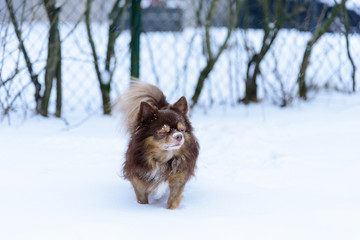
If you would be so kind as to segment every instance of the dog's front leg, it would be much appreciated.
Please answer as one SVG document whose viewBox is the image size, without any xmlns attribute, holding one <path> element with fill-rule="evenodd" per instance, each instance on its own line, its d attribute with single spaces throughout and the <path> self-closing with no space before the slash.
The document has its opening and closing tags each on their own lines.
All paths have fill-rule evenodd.
<svg viewBox="0 0 360 240">
<path fill-rule="evenodd" d="M 184 189 L 186 182 L 184 173 L 180 173 L 173 176 L 172 176 L 168 179 L 169 183 L 170 193 L 167 204 L 167 209 L 174 209 L 178 208 L 179 205 L 182 198 L 182 193 Z"/>
<path fill-rule="evenodd" d="M 131 180 L 131 182 L 133 186 L 136 196 L 137 200 L 140 204 L 148 204 L 148 190 L 146 185 L 142 180 L 137 177 L 133 177 Z"/>
</svg>

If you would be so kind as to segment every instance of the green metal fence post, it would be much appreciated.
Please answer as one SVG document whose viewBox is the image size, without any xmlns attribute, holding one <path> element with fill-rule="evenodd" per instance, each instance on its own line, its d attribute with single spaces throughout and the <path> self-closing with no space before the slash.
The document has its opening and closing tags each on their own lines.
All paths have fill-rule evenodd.
<svg viewBox="0 0 360 240">
<path fill-rule="evenodd" d="M 131 41 L 130 45 L 131 51 L 131 77 L 139 78 L 140 74 L 139 68 L 140 58 L 140 43 L 141 21 L 141 11 L 142 13 L 141 4 L 141 0 L 132 0 L 131 15 L 131 22 L 130 20 L 131 28 Z"/>
</svg>

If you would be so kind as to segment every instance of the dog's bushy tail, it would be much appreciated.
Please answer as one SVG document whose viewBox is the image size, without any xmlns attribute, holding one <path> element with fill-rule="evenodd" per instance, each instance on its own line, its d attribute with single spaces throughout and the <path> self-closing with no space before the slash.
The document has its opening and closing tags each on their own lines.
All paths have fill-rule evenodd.
<svg viewBox="0 0 360 240">
<path fill-rule="evenodd" d="M 130 89 L 122 95 L 119 98 L 116 105 L 116 109 L 122 112 L 123 121 L 125 125 L 125 128 L 128 133 L 132 133 L 135 132 L 141 102 L 146 102 L 155 107 L 159 109 L 163 107 L 169 105 L 163 93 L 160 89 L 153 85 L 144 82 L 138 81 L 132 81 Z"/>
</svg>

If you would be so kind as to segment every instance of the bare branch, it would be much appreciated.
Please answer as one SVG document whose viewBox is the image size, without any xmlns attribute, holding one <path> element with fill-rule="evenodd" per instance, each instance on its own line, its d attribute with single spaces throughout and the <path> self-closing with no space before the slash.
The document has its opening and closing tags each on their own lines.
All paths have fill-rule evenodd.
<svg viewBox="0 0 360 240">
<path fill-rule="evenodd" d="M 124 5 L 120 8 L 122 9 L 118 9 L 119 7 L 120 0 L 117 0 L 114 4 L 111 13 L 109 14 L 109 18 L 113 20 L 109 27 L 108 33 L 108 37 L 107 52 L 105 62 L 105 70 L 109 72 L 111 72 L 110 66 L 111 60 L 114 56 L 115 50 L 115 42 L 118 37 L 124 28 L 124 17 L 120 26 L 119 27 L 119 22 L 121 18 L 125 15 L 130 0 L 125 0 Z"/>
<path fill-rule="evenodd" d="M 352 71 L 351 75 L 352 79 L 352 91 L 355 92 L 356 90 L 356 78 L 355 80 L 356 72 L 356 67 L 353 59 L 351 55 L 350 49 L 349 34 L 349 23 L 348 14 L 345 3 L 346 3 L 346 1 L 342 1 L 341 4 L 344 16 L 345 35 L 346 44 L 347 54 L 349 60 L 352 67 Z"/>
<path fill-rule="evenodd" d="M 25 59 L 26 64 L 28 71 L 30 75 L 31 83 L 32 81 L 35 87 L 35 100 L 37 104 L 38 106 L 41 98 L 40 94 L 41 86 L 38 80 L 38 75 L 34 73 L 32 63 L 29 57 L 26 49 L 21 35 L 21 31 L 18 25 L 18 24 L 13 7 L 13 3 L 12 0 L 6 0 L 7 7 L 10 14 L 10 18 L 12 23 L 13 24 L 15 33 L 19 42 L 19 45 Z"/>
<path fill-rule="evenodd" d="M 206 45 L 208 57 L 209 59 L 213 59 L 213 54 L 211 49 L 210 28 L 216 12 L 218 8 L 220 1 L 221 0 L 213 0 L 208 14 L 206 20 L 205 27 L 205 31 Z"/>
<path fill-rule="evenodd" d="M 88 40 L 92 51 L 92 55 L 95 69 L 97 77 L 98 80 L 100 85 L 101 85 L 103 81 L 102 80 L 101 72 L 99 68 L 99 63 L 95 45 L 92 35 L 90 23 L 90 16 L 91 8 L 93 1 L 94 0 L 87 0 L 86 4 L 85 17 L 86 28 L 88 37 Z"/>
</svg>

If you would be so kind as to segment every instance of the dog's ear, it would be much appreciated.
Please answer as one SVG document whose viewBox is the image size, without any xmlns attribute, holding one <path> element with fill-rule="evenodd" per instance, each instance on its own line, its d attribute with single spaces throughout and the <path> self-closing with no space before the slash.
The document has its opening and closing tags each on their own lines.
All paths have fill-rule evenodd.
<svg viewBox="0 0 360 240">
<path fill-rule="evenodd" d="M 177 102 L 173 104 L 172 108 L 177 111 L 185 115 L 187 114 L 188 110 L 188 104 L 186 99 L 183 95 Z"/>
<path fill-rule="evenodd" d="M 139 117 L 140 122 L 142 122 L 150 120 L 151 118 L 155 118 L 158 111 L 157 109 L 153 107 L 149 104 L 146 102 L 141 102 L 140 106 Z"/>
</svg>

